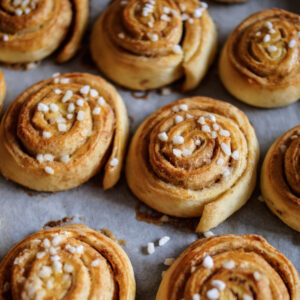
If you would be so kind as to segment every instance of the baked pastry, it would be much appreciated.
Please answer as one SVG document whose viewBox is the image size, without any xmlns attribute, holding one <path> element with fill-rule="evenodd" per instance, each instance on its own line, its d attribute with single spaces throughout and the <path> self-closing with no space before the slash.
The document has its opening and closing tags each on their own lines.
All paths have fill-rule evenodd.
<svg viewBox="0 0 300 300">
<path fill-rule="evenodd" d="M 100 77 L 85 73 L 69 73 L 41 81 L 28 88 L 14 101 L 4 115 L 0 129 L 0 170 L 5 177 L 30 189 L 38 191 L 57 191 L 70 189 L 79 186 L 104 168 L 103 188 L 108 189 L 115 185 L 120 176 L 128 133 L 128 119 L 125 105 L 116 90 L 108 83 Z"/>
<path fill-rule="evenodd" d="M 232 33 L 226 43 L 222 51 L 219 67 L 220 76 L 223 83 L 230 93 L 240 100 L 254 106 L 263 107 L 277 107 L 287 105 L 296 101 L 300 98 L 300 43 L 298 34 L 300 31 L 300 20 L 298 15 L 279 9 L 275 8 L 258 12 L 245 19 Z"/>
<path fill-rule="evenodd" d="M 296 300 L 300 299 L 300 279 L 295 268 L 289 260 L 260 236 L 254 235 L 221 235 L 205 239 L 200 239 L 189 246 L 176 260 L 167 271 L 164 275 L 157 295 L 155 300 L 206 299 L 236 299 L 251 300 L 258 299 L 271 300 L 275 299 Z"/>
<path fill-rule="evenodd" d="M 94 60 L 103 73 L 111 79 L 121 85 L 134 90 L 142 90 L 153 89 L 164 86 L 175 81 L 180 78 L 184 77 L 183 90 L 187 91 L 196 87 L 204 76 L 212 62 L 216 52 L 217 44 L 217 35 L 215 25 L 206 9 L 207 5 L 197 0 L 162 0 L 158 1 L 152 0 L 143 1 L 139 0 L 133 0 L 127 1 L 117 0 L 112 2 L 105 12 L 99 17 L 93 28 L 91 36 L 91 53 Z"/>
<path fill-rule="evenodd" d="M 87 24 L 88 16 L 88 0 L 46 0 L 42 1 L 36 0 L 28 0 L 26 1 L 5 1 L 1 4 L 0 13 L 0 62 L 9 64 L 24 63 L 39 61 L 43 59 L 51 54 L 60 47 L 59 53 L 56 60 L 61 63 L 66 61 L 73 57 L 79 46 Z"/>
<path fill-rule="evenodd" d="M 134 136 L 130 146 L 126 166 L 126 174 L 129 187 L 138 198 L 154 209 L 165 214 L 184 218 L 195 217 L 201 217 L 197 231 L 204 232 L 218 225 L 245 204 L 252 194 L 256 180 L 257 165 L 259 156 L 259 146 L 254 130 L 245 114 L 231 104 L 205 97 L 191 97 L 172 103 L 160 109 L 148 117 L 140 126 Z"/>
<path fill-rule="evenodd" d="M 290 227 L 300 232 L 300 125 L 299 125 L 291 129 L 276 140 L 269 150 L 264 161 L 261 173 L 261 190 L 263 198 L 271 211 Z"/>
<path fill-rule="evenodd" d="M 77 300 L 98 299 L 131 300 L 135 299 L 135 283 L 133 270 L 129 258 L 121 247 L 111 239 L 83 225 L 69 225 L 46 230 L 42 230 L 26 238 L 11 249 L 0 264 L 0 300 L 36 299 L 60 299 Z"/>
<path fill-rule="evenodd" d="M 5 99 L 6 88 L 5 79 L 2 71 L 0 69 L 0 115 L 2 110 L 3 105 L 4 97 Z"/>
</svg>

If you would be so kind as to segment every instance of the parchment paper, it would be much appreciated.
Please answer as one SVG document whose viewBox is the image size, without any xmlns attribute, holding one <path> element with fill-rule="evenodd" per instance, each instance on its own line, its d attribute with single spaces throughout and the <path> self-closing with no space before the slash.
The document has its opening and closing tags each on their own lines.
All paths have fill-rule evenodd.
<svg viewBox="0 0 300 300">
<path fill-rule="evenodd" d="M 161 279 L 161 272 L 167 268 L 163 264 L 165 257 L 176 257 L 192 242 L 196 239 L 197 235 L 187 230 L 175 228 L 169 224 L 161 227 L 136 221 L 135 214 L 136 200 L 127 187 L 124 176 L 114 189 L 104 192 L 100 187 L 100 175 L 80 187 L 70 191 L 49 195 L 34 193 L 34 197 L 27 195 L 22 188 L 11 182 L 7 182 L 0 174 L 0 258 L 2 258 L 13 245 L 27 235 L 39 230 L 46 222 L 76 215 L 85 218 L 84 223 L 96 229 L 107 228 L 117 235 L 118 239 L 124 239 L 128 242 L 125 249 L 131 259 L 135 272 L 137 284 L 137 299 L 144 300 L 154 299 Z M 185 95 L 174 91 L 170 96 L 163 96 L 158 92 L 151 92 L 147 100 L 137 100 L 132 97 L 130 91 L 118 88 L 127 106 L 129 115 L 132 117 L 131 134 L 146 117 L 160 107 L 185 96 L 200 95 L 210 96 L 227 101 L 237 106 L 245 112 L 255 127 L 261 148 L 261 161 L 275 139 L 290 128 L 300 123 L 300 102 L 294 104 L 284 108 L 270 110 L 254 108 L 240 102 L 230 96 L 222 86 L 218 76 L 217 61 L 197 89 Z M 288 227 L 269 211 L 265 205 L 257 200 L 259 193 L 258 187 L 252 198 L 244 207 L 213 231 L 216 234 L 232 233 L 237 234 L 253 233 L 262 235 L 274 246 L 284 253 L 300 272 L 300 234 Z M 89 30 L 86 35 L 85 44 L 79 55 L 69 63 L 62 65 L 55 65 L 53 57 L 42 62 L 38 68 L 24 72 L 11 70 L 3 68 L 7 84 L 7 93 L 4 109 L 27 87 L 44 78 L 48 78 L 55 72 L 67 72 L 80 71 L 100 74 L 90 61 L 88 50 L 88 38 L 90 29 L 97 16 L 104 10 L 109 0 L 92 0 Z M 274 7 L 280 7 L 300 14 L 300 2 L 295 0 L 251 0 L 247 3 L 234 5 L 219 4 L 212 1 L 208 1 L 210 13 L 214 19 L 218 28 L 220 48 L 233 28 L 251 13 L 263 9 Z M 156 248 L 156 252 L 152 255 L 146 255 L 143 250 L 149 241 L 156 241 L 167 234 L 172 239 L 163 247 Z"/>
</svg>

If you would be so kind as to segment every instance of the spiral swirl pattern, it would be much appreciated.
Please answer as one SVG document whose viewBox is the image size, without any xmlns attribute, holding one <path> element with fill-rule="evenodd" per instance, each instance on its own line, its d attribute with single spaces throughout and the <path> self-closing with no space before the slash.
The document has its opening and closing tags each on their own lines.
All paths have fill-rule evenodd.
<svg viewBox="0 0 300 300">
<path fill-rule="evenodd" d="M 94 26 L 91 39 L 91 46 L 92 56 L 101 70 L 118 83 L 133 89 L 142 90 L 155 88 L 165 85 L 185 76 L 184 90 L 188 90 L 197 86 L 211 63 L 216 50 L 216 34 L 214 24 L 206 10 L 207 5 L 197 0 L 176 1 L 172 0 L 137 0 L 123 1 L 119 0 L 113 2 L 99 19 Z"/>
<path fill-rule="evenodd" d="M 172 51 L 173 47 L 180 42 L 182 31 L 182 24 L 179 10 L 175 2 L 161 0 L 155 6 L 155 11 L 149 16 L 145 17 L 144 11 L 141 7 L 143 1 L 131 1 L 124 7 L 121 5 L 116 5 L 116 12 L 108 14 L 106 28 L 107 28 L 115 43 L 119 46 L 138 55 L 166 55 Z M 168 7 L 172 16 L 169 21 L 163 20 L 156 22 L 154 17 L 157 13 L 160 16 L 164 14 L 163 9 L 164 7 Z M 124 31 L 124 39 L 119 37 L 119 33 Z M 152 27 L 147 24 L 148 19 L 153 23 Z M 157 35 L 157 40 L 152 36 Z M 136 13 L 141 10 L 141 13 Z M 144 31 L 147 27 L 147 32 Z M 121 15 L 123 18 L 119 19 Z"/>
<path fill-rule="evenodd" d="M 221 60 L 220 71 L 223 82 L 230 92 L 238 98 L 250 104 L 258 106 L 272 107 L 285 105 L 298 100 L 300 95 L 300 91 L 297 87 L 300 81 L 300 55 L 299 48 L 300 44 L 299 40 L 300 24 L 299 16 L 280 9 L 271 9 L 259 12 L 252 15 L 241 23 L 234 31 L 229 38 L 224 48 Z M 257 90 L 257 93 L 263 93 L 258 99 L 251 89 Z M 237 76 L 239 77 L 238 81 L 232 80 Z M 247 90 L 246 85 L 249 86 Z"/>
<path fill-rule="evenodd" d="M 295 230 L 300 231 L 300 223 L 299 219 L 300 213 L 300 126 L 298 125 L 284 134 L 276 140 L 269 150 L 263 165 L 261 177 L 261 188 L 263 197 L 270 209 L 284 222 Z"/>
<path fill-rule="evenodd" d="M 183 217 L 193 217 L 202 216 L 197 231 L 205 231 L 216 226 L 244 204 L 251 194 L 255 183 L 257 162 L 259 151 L 255 133 L 246 116 L 236 108 L 229 104 L 209 98 L 194 97 L 181 100 L 166 106 L 154 113 L 140 126 L 133 139 L 129 152 L 126 170 L 128 183 L 134 194 L 140 199 L 153 208 L 163 213 Z"/>
<path fill-rule="evenodd" d="M 99 299 L 133 300 L 135 296 L 135 282 L 132 267 L 128 257 L 121 247 L 105 236 L 82 225 L 70 225 L 47 230 L 43 230 L 28 237 L 13 248 L 9 252 L 0 264 L 0 300 L 16 299 L 72 299 L 76 300 Z"/>
<path fill-rule="evenodd" d="M 87 24 L 88 14 L 88 0 L 83 0 L 2 0 L 0 6 L 0 61 L 6 63 L 14 64 L 15 63 L 26 63 L 41 60 L 51 54 L 60 46 L 62 46 L 57 58 L 57 62 L 64 62 L 70 59 L 74 55 L 78 48 Z"/>
<path fill-rule="evenodd" d="M 7 159 L 1 160 L 0 167 L 1 171 L 5 177 L 32 189 L 40 191 L 52 191 L 68 189 L 78 186 L 94 175 L 105 165 L 104 184 L 105 189 L 113 186 L 119 178 L 123 159 L 128 132 L 128 121 L 125 105 L 115 89 L 100 77 L 82 73 L 71 73 L 44 80 L 34 85 L 22 93 L 13 103 L 7 111 L 1 125 L 0 152 L 2 157 Z"/>
<path fill-rule="evenodd" d="M 254 235 L 247 235 L 243 236 L 233 235 L 222 235 L 206 239 L 202 239 L 195 242 L 188 247 L 172 265 L 164 276 L 156 298 L 156 300 L 171 299 L 169 300 L 190 299 L 242 299 L 246 300 L 261 299 L 269 300 L 276 299 L 284 299 L 297 300 L 300 295 L 300 280 L 296 270 L 290 261 L 277 250 L 267 243 L 262 237 Z"/>
</svg>

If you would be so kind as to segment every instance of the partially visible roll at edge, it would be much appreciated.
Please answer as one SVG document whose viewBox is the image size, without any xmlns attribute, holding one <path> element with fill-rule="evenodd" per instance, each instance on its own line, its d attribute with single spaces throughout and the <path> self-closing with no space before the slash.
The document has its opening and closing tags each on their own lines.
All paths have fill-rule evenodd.
<svg viewBox="0 0 300 300">
<path fill-rule="evenodd" d="M 116 242 L 100 233 L 84 225 L 74 224 L 40 231 L 29 236 L 20 242 L 9 251 L 0 264 L 0 300 L 17 299 L 46 299 L 63 299 L 86 300 L 90 299 L 129 300 L 134 300 L 136 288 L 133 268 L 127 254 Z"/>
<path fill-rule="evenodd" d="M 286 224 L 295 230 L 300 232 L 300 195 L 299 191 L 300 181 L 300 124 L 285 133 L 274 142 L 270 148 L 264 160 L 261 172 L 261 181 L 260 185 L 263 198 L 270 210 Z"/>
<path fill-rule="evenodd" d="M 297 271 L 291 262 L 281 253 L 260 236 L 256 235 L 221 235 L 204 239 L 200 239 L 191 244 L 175 261 L 164 274 L 158 292 L 156 296 L 156 300 L 204 299 L 257 299 L 272 300 L 276 299 L 293 300 L 298 300 L 300 297 L 300 280 Z"/>
<path fill-rule="evenodd" d="M 21 5 L 15 1 L 5 1 L 0 9 L 0 62 L 7 64 L 25 64 L 39 61 L 47 57 L 57 50 L 58 50 L 57 62 L 62 63 L 67 61 L 75 55 L 79 47 L 88 22 L 89 6 L 88 0 L 45 0 L 38 3 L 27 1 Z"/>
</svg>

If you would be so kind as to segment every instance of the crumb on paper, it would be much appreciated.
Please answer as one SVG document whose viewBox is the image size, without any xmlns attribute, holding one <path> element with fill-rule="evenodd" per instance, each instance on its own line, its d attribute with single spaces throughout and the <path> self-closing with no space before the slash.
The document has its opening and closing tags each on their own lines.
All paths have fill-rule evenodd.
<svg viewBox="0 0 300 300">
<path fill-rule="evenodd" d="M 73 216 L 71 217 L 65 217 L 59 220 L 53 220 L 49 221 L 45 224 L 44 224 L 43 228 L 51 227 L 50 228 L 61 226 L 64 225 L 69 224 L 77 217 Z"/>
</svg>

